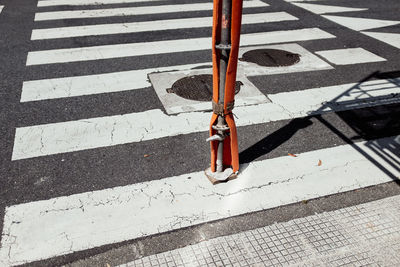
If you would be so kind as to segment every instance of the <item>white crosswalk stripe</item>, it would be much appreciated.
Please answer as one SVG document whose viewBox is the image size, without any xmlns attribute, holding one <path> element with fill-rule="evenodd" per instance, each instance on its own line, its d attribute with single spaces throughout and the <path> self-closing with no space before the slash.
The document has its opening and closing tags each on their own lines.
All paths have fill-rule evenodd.
<svg viewBox="0 0 400 267">
<path fill-rule="evenodd" d="M 65 11 L 43 12 L 36 13 L 35 21 L 54 20 L 67 19 L 90 18 L 94 18 L 116 16 L 146 15 L 154 14 L 167 13 L 173 13 L 193 11 L 212 10 L 213 6 L 212 3 L 196 3 L 194 4 L 189 4 L 183 5 L 179 4 L 175 5 L 151 6 L 136 7 L 114 8 L 106 9 L 84 10 Z M 253 0 L 251 1 L 244 1 L 244 8 L 257 7 L 265 7 L 269 5 L 259 0 Z"/>
<path fill-rule="evenodd" d="M 175 66 L 156 68 L 109 73 L 93 75 L 47 79 L 32 81 L 27 81 L 23 83 L 21 98 L 21 102 L 35 101 L 39 100 L 60 98 L 85 95 L 116 92 L 130 90 L 141 89 L 151 85 L 148 80 L 147 75 L 154 72 L 162 72 L 176 70 L 186 70 L 202 66 L 205 63 L 201 63 L 197 64 L 191 64 Z"/>
<path fill-rule="evenodd" d="M 393 144 L 400 145 L 400 136 L 325 149 L 299 154 L 296 158 L 284 157 L 250 163 L 242 168 L 241 177 L 224 185 L 212 186 L 202 172 L 190 173 L 149 182 L 62 197 L 7 207 L 4 225 L 5 236 L 0 251 L 0 258 L 7 258 L 6 264 L 14 265 L 61 255 L 94 247 L 165 232 L 202 223 L 297 202 L 306 199 L 314 198 L 361 188 L 391 181 L 390 177 L 368 159 L 366 155 L 372 158 L 394 173 L 399 173 L 397 169 L 374 153 L 374 147 L 381 147 L 388 157 L 397 158 L 390 148 Z M 320 159 L 324 167 L 317 166 Z M 15 246 L 16 241 L 21 245 Z"/>
<path fill-rule="evenodd" d="M 182 113 L 176 116 L 168 116 L 158 109 L 138 113 L 134 113 L 108 117 L 95 118 L 50 124 L 17 128 L 15 138 L 13 154 L 13 160 L 103 147 L 142 141 L 203 131 L 207 131 L 211 113 L 205 112 Z M 272 102 L 264 104 L 235 108 L 235 114 L 238 118 L 237 125 L 242 126 L 264 123 L 280 120 L 302 117 L 312 114 L 318 114 L 330 111 L 352 109 L 361 104 L 364 99 L 368 100 L 398 93 L 400 88 L 399 82 L 391 80 L 371 81 L 360 84 L 356 83 L 291 92 L 268 95 Z M 371 106 L 380 104 L 383 102 L 372 100 L 367 104 Z M 340 95 L 344 96 L 329 105 L 325 104 Z M 391 103 L 400 102 L 400 97 L 390 98 Z M 351 105 L 339 105 L 340 102 L 356 101 Z"/>
<path fill-rule="evenodd" d="M 0 249 L 0 266 L 13 266 L 115 243 L 161 233 L 220 219 L 356 189 L 391 181 L 386 172 L 399 176 L 399 169 L 392 164 L 398 158 L 393 148 L 400 146 L 400 135 L 362 142 L 297 153 L 297 157 L 280 157 L 253 162 L 241 166 L 239 178 L 222 185 L 212 186 L 202 172 L 181 173 L 175 176 L 166 173 L 166 178 L 117 187 L 8 206 L 5 211 L 4 224 Z M 35 43 L 52 44 L 51 49 L 35 50 L 28 53 L 26 64 L 29 70 L 55 66 L 61 70 L 72 62 L 78 66 L 97 61 L 129 57 L 133 62 L 140 56 L 211 50 L 211 37 L 196 38 L 170 37 L 151 42 L 132 42 L 73 47 L 56 48 L 57 44 L 74 37 L 88 37 L 99 38 L 112 35 L 183 29 L 211 28 L 212 17 L 181 18 L 173 12 L 212 11 L 212 3 L 170 4 L 163 5 L 156 0 L 39 0 L 35 23 L 41 21 L 88 18 L 109 19 L 105 17 L 146 15 L 145 21 L 120 23 L 90 23 L 77 20 L 76 26 L 33 29 L 31 38 Z M 11 161 L 21 161 L 30 159 L 50 157 L 57 154 L 108 149 L 112 146 L 132 144 L 190 134 L 206 135 L 212 112 L 188 112 L 172 115 L 165 114 L 161 105 L 157 108 L 117 115 L 101 115 L 51 123 L 35 124 L 16 128 Z M 400 78 L 392 78 L 348 83 L 268 94 L 268 103 L 234 107 L 237 127 L 248 127 L 339 111 L 345 111 L 400 102 Z M 49 74 L 50 78 L 23 81 L 21 102 L 34 106 L 45 105 L 47 101 L 63 101 L 90 95 L 104 96 L 111 93 L 133 90 L 140 95 L 151 86 L 148 74 L 158 72 L 199 70 L 210 65 L 210 57 L 192 64 L 173 65 L 162 61 L 157 67 L 147 66 L 141 69 L 98 71 L 95 67 L 90 74 L 80 75 L 80 69 L 71 74 L 57 76 L 57 72 Z M 265 23 L 265 30 L 244 32 L 241 36 L 241 47 L 294 43 L 300 42 L 336 40 L 336 36 L 324 29 L 291 26 L 300 19 L 284 11 L 255 13 L 254 9 L 243 14 L 243 25 L 259 26 Z M 310 51 L 338 65 L 348 65 L 387 60 L 362 48 L 328 49 Z M 112 4 L 147 3 L 157 6 L 136 6 L 81 10 L 64 10 L 63 6 L 98 6 Z M 325 6 L 293 3 L 319 14 L 330 13 Z M 269 7 L 263 0 L 244 1 L 244 8 Z M 325 65 L 319 69 L 300 69 L 295 72 L 333 70 L 336 66 L 317 58 Z M 171 18 L 159 20 L 152 15 L 170 12 Z M 337 7 L 336 12 L 358 11 L 367 10 Z M 348 57 L 356 52 L 366 57 L 357 61 Z M 268 27 L 271 22 L 284 26 L 286 30 Z M 44 7 L 53 7 L 51 11 L 42 11 Z M 281 73 L 270 70 L 266 75 Z M 368 26 L 356 26 L 363 30 Z"/>
<path fill-rule="evenodd" d="M 400 21 L 398 21 L 360 17 L 353 17 L 330 15 L 322 15 L 322 17 L 348 28 L 359 32 L 395 47 L 400 48 L 399 42 L 400 38 L 400 34 L 396 33 L 376 32 L 368 32 L 368 30 L 376 29 L 378 30 L 381 28 L 392 26 L 400 24 Z M 367 10 L 367 8 L 351 8 L 340 6 L 332 6 L 315 4 L 305 3 L 299 3 L 305 0 L 286 0 L 294 5 L 302 8 L 316 14 L 327 14 L 331 13 L 352 12 L 361 12 Z M 308 0 L 313 1 L 315 0 Z"/>
<path fill-rule="evenodd" d="M 316 14 L 338 13 L 341 12 L 351 12 L 362 11 L 369 10 L 366 8 L 353 8 L 337 6 L 321 5 L 317 4 L 301 3 L 293 2 L 292 4 L 305 9 Z"/>
<path fill-rule="evenodd" d="M 98 46 L 63 49 L 57 49 L 53 50 L 28 52 L 27 65 L 35 65 L 61 63 L 117 58 L 161 54 L 179 52 L 185 52 L 210 49 L 211 38 L 198 38 L 194 39 L 186 39 L 136 43 Z M 292 42 L 321 39 L 335 38 L 335 36 L 317 28 L 310 28 L 306 29 L 260 33 L 243 34 L 241 37 L 241 45 L 246 46 L 252 45 L 269 44 L 288 42 Z"/>
<path fill-rule="evenodd" d="M 160 20 L 141 22 L 110 24 L 95 25 L 55 28 L 43 29 L 36 29 L 32 31 L 32 40 L 52 39 L 61 38 L 85 36 L 96 35 L 96 36 L 114 34 L 135 33 L 140 32 L 151 31 L 155 29 L 160 30 L 182 29 L 187 28 L 191 28 L 212 27 L 212 17 L 202 17 L 200 18 L 174 19 L 172 20 Z M 297 18 L 285 12 L 275 12 L 271 13 L 265 13 L 247 14 L 243 15 L 242 21 L 242 25 L 251 24 L 296 20 Z"/>
<path fill-rule="evenodd" d="M 162 0 L 39 0 L 38 3 L 38 7 L 57 6 L 65 5 L 72 6 L 79 6 L 96 5 L 117 4 L 136 3 L 147 2 L 151 2 L 164 1 Z"/>
</svg>

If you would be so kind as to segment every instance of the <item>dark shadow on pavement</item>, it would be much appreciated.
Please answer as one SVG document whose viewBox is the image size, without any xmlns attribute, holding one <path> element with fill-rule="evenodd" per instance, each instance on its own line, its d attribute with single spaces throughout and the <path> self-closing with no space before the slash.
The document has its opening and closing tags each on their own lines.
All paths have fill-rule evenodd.
<svg viewBox="0 0 400 267">
<path fill-rule="evenodd" d="M 289 123 L 283 127 L 269 135 L 260 141 L 243 151 L 239 155 L 240 163 L 248 163 L 270 152 L 278 147 L 282 144 L 289 140 L 296 132 L 311 125 L 312 121 L 308 118 L 298 118 L 294 119 Z"/>
<path fill-rule="evenodd" d="M 309 112 L 309 117 L 293 119 L 285 126 L 274 132 L 239 154 L 241 163 L 248 163 L 270 152 L 287 141 L 298 131 L 311 125 L 311 117 L 316 118 L 331 131 L 339 137 L 346 143 L 350 145 L 400 186 L 400 103 L 400 71 L 384 72 L 386 73 L 376 72 L 373 73 L 333 99 L 324 103 L 316 110 Z M 355 136 L 349 137 L 338 129 L 323 117 L 322 114 L 333 111 L 352 129 L 358 134 Z M 364 145 L 362 146 L 354 142 L 360 140 L 364 140 Z"/>
</svg>

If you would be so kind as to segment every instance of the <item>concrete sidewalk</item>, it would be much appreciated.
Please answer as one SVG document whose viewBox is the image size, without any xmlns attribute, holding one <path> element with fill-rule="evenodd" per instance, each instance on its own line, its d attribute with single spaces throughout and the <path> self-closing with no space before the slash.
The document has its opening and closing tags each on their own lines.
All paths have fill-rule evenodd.
<svg viewBox="0 0 400 267">
<path fill-rule="evenodd" d="M 400 195 L 367 203 L 297 219 L 231 235 L 216 238 L 185 247 L 162 253 L 141 258 L 120 266 L 122 267 L 141 266 L 293 266 L 400 266 Z"/>
</svg>

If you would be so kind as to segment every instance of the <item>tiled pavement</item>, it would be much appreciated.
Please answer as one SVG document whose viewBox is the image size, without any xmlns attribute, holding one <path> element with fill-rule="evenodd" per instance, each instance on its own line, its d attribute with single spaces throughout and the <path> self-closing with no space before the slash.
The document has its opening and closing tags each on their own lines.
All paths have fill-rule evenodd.
<svg viewBox="0 0 400 267">
<path fill-rule="evenodd" d="M 171 251 L 141 258 L 120 267 L 147 266 L 289 266 L 400 266 L 400 195 L 330 212 L 327 212 L 272 225 L 228 236 L 220 237 Z"/>
</svg>

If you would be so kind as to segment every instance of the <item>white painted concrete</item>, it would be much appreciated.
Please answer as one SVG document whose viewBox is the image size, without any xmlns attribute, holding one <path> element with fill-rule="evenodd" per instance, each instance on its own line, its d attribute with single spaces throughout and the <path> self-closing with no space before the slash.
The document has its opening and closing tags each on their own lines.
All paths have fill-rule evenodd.
<svg viewBox="0 0 400 267">
<path fill-rule="evenodd" d="M 336 13 L 343 12 L 355 12 L 368 10 L 368 8 L 356 8 L 337 6 L 325 5 L 315 4 L 303 3 L 293 2 L 292 4 L 307 10 L 313 13 L 318 14 Z"/>
<path fill-rule="evenodd" d="M 152 2 L 161 1 L 163 0 L 39 0 L 38 3 L 38 7 L 55 6 L 65 5 L 72 6 L 76 6 L 95 5 L 116 4 L 131 3 L 148 2 Z"/>
<path fill-rule="evenodd" d="M 356 31 L 360 31 L 390 26 L 400 24 L 400 21 L 381 20 L 375 19 L 364 18 L 350 17 L 337 16 L 327 15 L 323 15 L 321 16 L 341 25 Z"/>
<path fill-rule="evenodd" d="M 141 89 L 150 86 L 147 75 L 154 72 L 162 72 L 176 70 L 185 70 L 198 67 L 205 65 L 205 63 L 197 63 L 199 64 L 180 65 L 165 67 L 145 69 L 120 72 L 108 73 L 94 75 L 67 77 L 59 78 L 28 81 L 23 82 L 21 98 L 21 102 L 25 102 L 61 98 L 96 94 L 117 92 L 130 90 Z"/>
<path fill-rule="evenodd" d="M 378 40 L 386 43 L 390 45 L 400 49 L 400 34 L 396 33 L 389 33 L 371 32 L 362 32 L 362 33 Z"/>
<path fill-rule="evenodd" d="M 32 31 L 31 40 L 54 39 L 58 38 L 77 37 L 82 36 L 118 34 L 143 32 L 147 31 L 192 28 L 211 27 L 212 25 L 212 17 L 202 17 L 198 18 L 175 19 L 167 20 L 157 20 L 141 22 L 123 23 L 111 24 L 91 25 L 67 27 L 42 29 L 35 29 Z M 244 14 L 242 20 L 242 25 L 249 24 L 275 22 L 297 20 L 297 18 L 285 12 L 273 12 L 271 13 Z"/>
<path fill-rule="evenodd" d="M 289 118 L 295 118 L 335 111 L 340 111 L 372 106 L 381 105 L 387 103 L 400 103 L 400 78 L 392 79 L 373 80 L 362 83 L 356 83 L 324 87 L 292 92 L 286 92 L 275 94 L 269 94 L 268 96 L 272 103 L 277 104 L 282 107 L 291 114 Z"/>
<path fill-rule="evenodd" d="M 207 112 L 196 112 L 184 113 L 174 116 L 169 116 L 158 109 L 143 112 L 112 116 L 86 119 L 17 128 L 15 136 L 12 160 L 22 159 L 110 146 L 143 141 L 178 135 L 204 131 L 208 130 L 211 113 Z M 400 103 L 399 89 L 400 79 L 386 80 L 369 81 L 362 84 L 349 84 L 268 95 L 272 103 L 262 104 L 235 108 L 234 113 L 237 117 L 236 121 L 238 126 L 244 126 L 300 117 L 332 111 L 352 109 L 368 106 L 380 105 L 384 103 Z"/>
<path fill-rule="evenodd" d="M 170 66 L 171 67 L 154 68 L 102 74 L 59 78 L 28 81 L 23 82 L 21 98 L 21 102 L 25 102 L 61 98 L 104 93 L 115 92 L 145 88 L 151 85 L 148 81 L 147 75 L 151 73 L 163 72 L 175 70 L 178 71 L 190 71 L 190 69 L 201 66 L 212 66 L 211 62 L 206 62 L 197 64 Z M 301 60 L 298 64 L 287 67 L 273 68 L 261 67 L 255 64 L 239 61 L 238 74 L 247 81 L 245 76 L 268 75 L 283 73 L 330 69 L 333 68 L 331 66 L 303 48 L 295 44 L 282 44 L 284 45 L 260 46 L 256 48 L 264 48 L 266 47 L 287 50 L 301 55 Z M 208 110 L 210 105 L 199 104 L 197 103 L 191 107 L 195 110 Z M 240 56 L 245 52 L 256 47 L 245 47 L 240 49 Z M 168 114 L 178 113 L 183 112 L 183 107 L 176 110 L 169 110 Z M 174 105 L 177 104 L 177 100 L 173 100 Z M 159 75 L 169 75 L 160 73 Z"/>
<path fill-rule="evenodd" d="M 348 48 L 344 49 L 329 50 L 314 52 L 321 56 L 330 62 L 337 65 L 344 65 L 364 63 L 377 62 L 385 61 L 387 60 L 370 52 L 362 48 Z"/>
<path fill-rule="evenodd" d="M 136 43 L 109 45 L 49 50 L 29 52 L 26 65 L 34 65 L 60 63 L 83 61 L 125 57 L 160 54 L 166 53 L 183 52 L 201 50 L 206 50 L 210 49 L 211 38 L 206 38 L 186 39 Z M 302 41 L 311 40 L 331 38 L 335 38 L 335 36 L 317 28 L 308 28 L 306 29 L 268 32 L 260 33 L 243 34 L 241 37 L 241 44 L 242 46 Z"/>
<path fill-rule="evenodd" d="M 178 4 L 174 5 L 146 6 L 102 9 L 84 10 L 62 11 L 41 12 L 37 12 L 34 21 L 53 20 L 69 19 L 90 18 L 106 17 L 115 16 L 125 16 L 144 15 L 164 13 L 174 13 L 194 11 L 211 10 L 213 9 L 213 5 L 211 1 L 210 3 Z M 243 8 L 258 7 L 265 7 L 269 5 L 259 0 L 253 0 L 251 1 L 243 1 Z"/>
<path fill-rule="evenodd" d="M 392 181 L 387 172 L 396 177 L 400 175 L 398 169 L 392 165 L 397 166 L 399 155 L 393 154 L 393 148 L 400 147 L 400 135 L 351 145 L 345 145 L 298 154 L 296 158 L 287 156 L 255 162 L 241 166 L 241 172 L 237 179 L 224 184 L 212 185 L 202 171 L 131 185 L 61 197 L 7 207 L 5 213 L 0 258 L 3 262 L 2 266 L 16 265 L 66 254 L 122 241 L 134 239 L 233 216 L 262 210 L 310 199 L 357 189 Z"/>
</svg>

